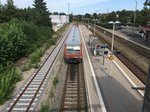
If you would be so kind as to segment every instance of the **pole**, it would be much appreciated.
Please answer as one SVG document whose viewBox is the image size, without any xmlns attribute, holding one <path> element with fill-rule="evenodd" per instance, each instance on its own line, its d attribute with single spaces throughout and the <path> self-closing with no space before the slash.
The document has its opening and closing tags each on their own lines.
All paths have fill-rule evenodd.
<svg viewBox="0 0 150 112">
<path fill-rule="evenodd" d="M 70 3 L 68 3 L 68 17 L 70 13 Z"/>
<path fill-rule="evenodd" d="M 105 63 L 105 53 L 104 55 L 105 48 L 103 48 L 103 66 Z"/>
<path fill-rule="evenodd" d="M 136 17 L 137 5 L 137 0 L 135 0 L 136 4 L 135 3 L 135 7 L 134 20 L 134 27 L 133 25 L 134 28 L 134 32 L 135 30 Z"/>
<path fill-rule="evenodd" d="M 109 75 L 109 77 L 111 77 L 112 67 L 112 61 L 111 59 L 110 64 Z"/>
<path fill-rule="evenodd" d="M 96 20 L 94 20 L 94 38 L 95 36 L 95 28 Z"/>
<path fill-rule="evenodd" d="M 115 21 L 113 24 L 113 31 L 112 38 L 112 42 L 111 51 L 113 51 L 114 38 L 114 34 L 115 26 Z"/>
<path fill-rule="evenodd" d="M 70 13 L 70 3 L 68 3 L 68 19 L 67 19 L 69 24 L 70 21 L 70 15 L 69 17 Z"/>
</svg>

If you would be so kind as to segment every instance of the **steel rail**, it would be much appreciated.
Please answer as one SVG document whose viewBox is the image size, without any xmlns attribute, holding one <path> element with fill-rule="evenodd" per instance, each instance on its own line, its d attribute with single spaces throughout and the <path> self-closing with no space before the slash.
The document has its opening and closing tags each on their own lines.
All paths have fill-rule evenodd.
<svg viewBox="0 0 150 112">
<path fill-rule="evenodd" d="M 67 79 L 70 72 L 70 65 L 68 65 L 65 79 L 63 91 L 62 101 L 60 102 L 62 102 L 61 105 L 60 112 L 63 112 L 64 103 L 66 90 L 67 84 Z"/>
<path fill-rule="evenodd" d="M 43 64 L 42 62 L 42 64 L 35 74 L 29 82 L 21 93 L 17 98 L 8 111 L 9 112 L 11 112 L 14 107 L 18 101 L 27 89 L 36 76 L 47 61 L 55 50 L 63 38 L 65 34 L 64 34 L 56 45 L 55 48 L 54 47 L 52 51 L 45 60 Z M 55 61 L 54 59 L 51 65 L 45 75 L 39 87 L 38 88 L 38 89 L 34 95 L 28 107 L 27 108 L 26 112 L 29 111 L 30 107 L 32 104 L 34 100 L 42 85 L 46 77 L 52 66 Z M 57 56 L 62 48 L 62 47 L 64 44 L 67 38 L 65 39 L 64 39 L 63 43 L 60 48 L 58 52 L 57 53 L 56 57 L 54 58 L 55 60 Z M 69 33 L 69 31 L 67 31 L 66 34 L 67 36 Z"/>
<path fill-rule="evenodd" d="M 124 63 L 127 68 L 132 71 L 133 74 L 144 84 L 146 84 L 146 78 L 147 74 L 136 65 L 126 57 L 120 52 L 119 54 L 115 54 L 115 55 L 120 61 Z M 107 42 L 104 38 L 99 38 L 101 37 L 100 33 L 102 33 L 102 32 L 98 30 L 103 30 L 101 29 L 97 30 L 96 28 L 96 33 L 99 39 L 100 40 L 108 44 L 109 46 L 109 50 L 111 45 L 109 45 L 111 44 Z M 108 35 L 106 36 L 110 37 L 110 35 Z M 94 29 L 89 29 L 92 30 Z M 104 29 L 103 31 L 105 31 Z M 110 34 L 110 32 L 108 33 Z"/>
<path fill-rule="evenodd" d="M 62 99 L 61 104 L 60 112 L 67 111 L 71 111 L 69 112 L 74 111 L 80 112 L 86 110 L 87 110 L 87 106 L 86 102 L 87 104 L 85 97 L 86 96 L 84 90 L 85 92 L 84 82 L 84 78 L 82 76 L 82 71 L 81 66 L 82 68 L 82 63 L 80 64 L 69 64 L 67 68 L 66 76 L 64 86 Z M 67 85 L 68 87 L 70 83 L 72 86 L 70 87 L 76 89 L 74 90 L 70 90 L 68 89 L 67 91 Z M 68 107 L 65 107 L 65 103 L 67 104 L 68 101 L 69 101 Z M 69 98 L 72 100 L 64 100 L 67 98 Z M 70 96 L 70 94 L 73 94 L 73 96 Z M 72 99 L 72 98 L 74 98 L 74 102 Z M 77 84 L 76 82 L 77 80 Z M 69 97 L 68 95 L 69 93 Z M 70 102 L 71 101 L 73 102 Z M 75 105 L 72 105 L 73 104 Z"/>
</svg>

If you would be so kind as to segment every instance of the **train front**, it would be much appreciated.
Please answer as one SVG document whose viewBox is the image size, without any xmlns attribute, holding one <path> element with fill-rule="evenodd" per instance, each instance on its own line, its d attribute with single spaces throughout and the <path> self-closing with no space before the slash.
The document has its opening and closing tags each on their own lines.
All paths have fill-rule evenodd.
<svg viewBox="0 0 150 112">
<path fill-rule="evenodd" d="M 80 41 L 80 35 L 79 30 L 77 26 L 73 26 L 71 30 L 68 38 L 65 45 L 64 54 L 64 58 L 65 62 L 70 63 L 78 63 L 82 61 L 82 45 Z"/>
</svg>

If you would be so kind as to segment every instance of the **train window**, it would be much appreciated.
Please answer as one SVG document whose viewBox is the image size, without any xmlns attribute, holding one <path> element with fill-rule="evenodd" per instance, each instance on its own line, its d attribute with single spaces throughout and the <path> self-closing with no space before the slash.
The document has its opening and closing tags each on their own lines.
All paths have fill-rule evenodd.
<svg viewBox="0 0 150 112">
<path fill-rule="evenodd" d="M 67 49 L 67 54 L 79 54 L 80 52 L 80 50 Z"/>
<path fill-rule="evenodd" d="M 76 54 L 79 54 L 80 52 L 80 50 L 74 50 L 75 55 Z"/>
<path fill-rule="evenodd" d="M 73 52 L 73 49 L 67 49 L 67 53 L 70 54 L 74 53 Z"/>
</svg>

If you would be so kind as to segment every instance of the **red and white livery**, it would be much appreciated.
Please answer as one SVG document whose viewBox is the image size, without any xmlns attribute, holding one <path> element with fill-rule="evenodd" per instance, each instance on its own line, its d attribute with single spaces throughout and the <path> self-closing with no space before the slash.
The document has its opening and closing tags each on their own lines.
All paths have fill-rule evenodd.
<svg viewBox="0 0 150 112">
<path fill-rule="evenodd" d="M 82 44 L 80 40 L 80 34 L 78 26 L 75 25 L 73 26 L 72 27 L 67 40 L 64 47 L 64 60 L 68 63 L 78 63 L 82 61 Z"/>
</svg>

